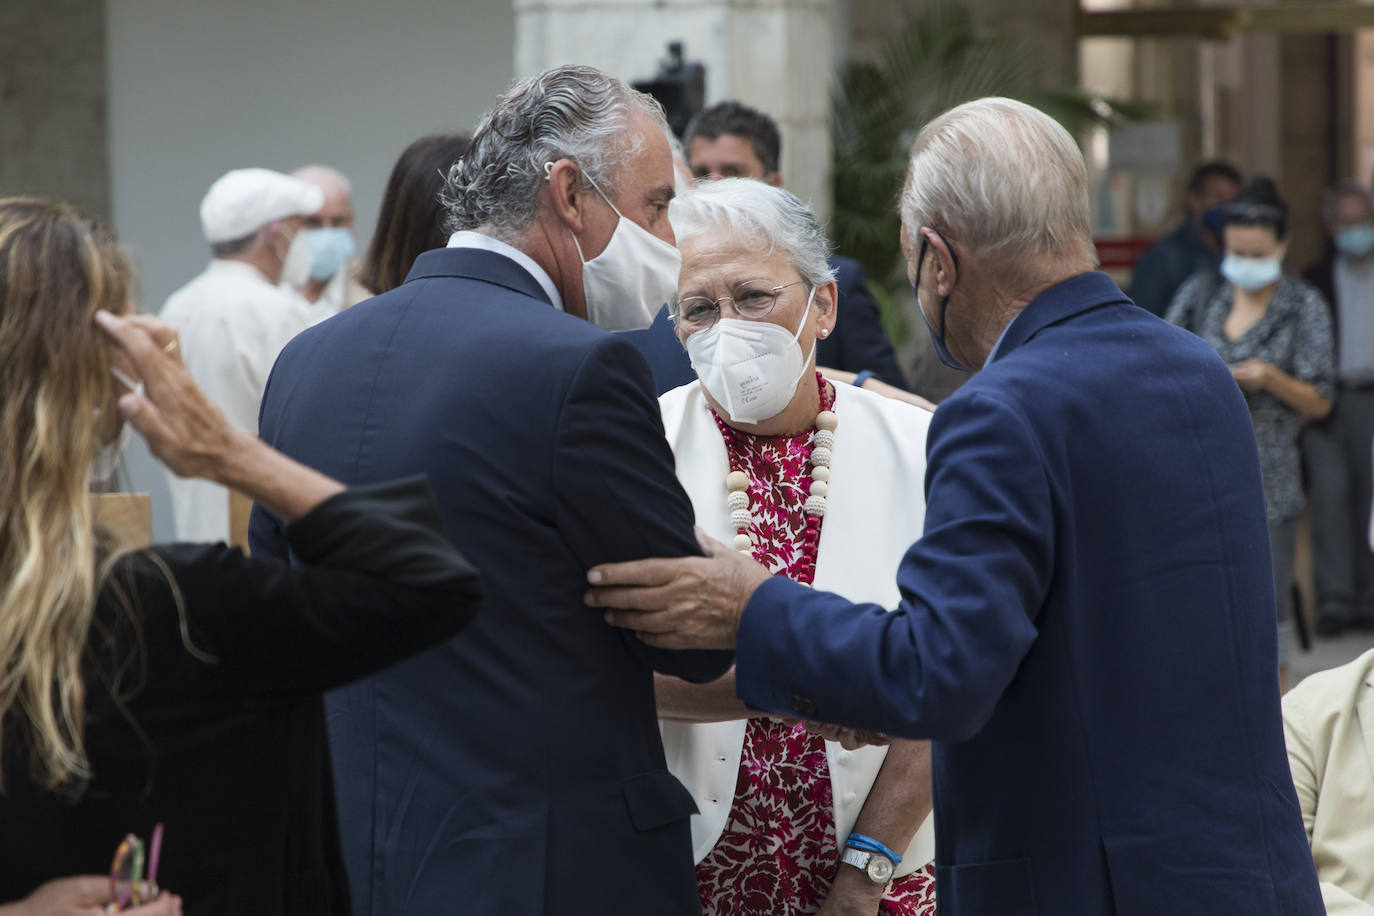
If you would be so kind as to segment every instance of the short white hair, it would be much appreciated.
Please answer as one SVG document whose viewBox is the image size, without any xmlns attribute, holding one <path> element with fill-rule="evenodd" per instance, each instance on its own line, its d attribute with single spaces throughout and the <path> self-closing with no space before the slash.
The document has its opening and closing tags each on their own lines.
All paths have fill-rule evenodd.
<svg viewBox="0 0 1374 916">
<path fill-rule="evenodd" d="M 346 196 L 351 200 L 353 195 L 353 188 L 350 180 L 339 170 L 330 166 L 319 164 L 311 164 L 296 169 L 290 174 L 294 177 L 322 187 L 327 183 L 332 181 L 342 188 Z"/>
<path fill-rule="evenodd" d="M 701 182 L 672 201 L 669 215 L 679 246 L 694 237 L 713 231 L 725 231 L 741 242 L 756 244 L 764 257 L 779 251 L 785 254 L 808 287 L 813 288 L 833 282 L 834 273 L 828 263 L 829 245 L 824 230 L 810 208 L 790 192 L 758 180 L 745 178 L 728 178 Z M 670 309 L 675 315 L 677 304 L 675 300 Z"/>
<path fill-rule="evenodd" d="M 1098 260 L 1091 232 L 1086 164 L 1077 143 L 1057 121 L 1029 105 L 1006 98 L 986 98 L 958 106 L 925 125 L 912 146 L 907 181 L 900 198 L 901 218 L 911 244 L 917 244 L 920 227 L 931 227 L 958 241 L 977 257 L 1040 257 L 1084 259 L 1096 267 Z M 1017 272 L 1020 261 L 1007 262 L 1010 272 Z"/>
</svg>

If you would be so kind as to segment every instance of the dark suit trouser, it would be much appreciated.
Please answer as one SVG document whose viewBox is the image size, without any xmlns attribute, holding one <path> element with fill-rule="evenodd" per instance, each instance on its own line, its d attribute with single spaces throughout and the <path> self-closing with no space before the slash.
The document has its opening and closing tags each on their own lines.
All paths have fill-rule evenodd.
<svg viewBox="0 0 1374 916">
<path fill-rule="evenodd" d="M 1374 556 L 1369 545 L 1369 524 L 1374 472 L 1370 449 L 1374 443 L 1374 387 L 1356 388 L 1340 388 L 1331 415 L 1324 421 L 1306 428 L 1302 440 L 1312 511 L 1312 547 L 1318 618 L 1344 622 L 1370 617 L 1374 586 Z"/>
</svg>

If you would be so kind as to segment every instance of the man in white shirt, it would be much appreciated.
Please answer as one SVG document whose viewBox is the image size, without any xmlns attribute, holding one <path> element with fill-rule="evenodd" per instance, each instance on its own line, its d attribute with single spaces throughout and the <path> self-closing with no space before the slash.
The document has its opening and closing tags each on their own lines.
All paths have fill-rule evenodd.
<svg viewBox="0 0 1374 916">
<path fill-rule="evenodd" d="M 310 304 L 315 321 L 323 320 L 371 296 L 354 278 L 356 267 L 356 241 L 353 232 L 356 220 L 352 197 L 352 185 L 348 178 L 338 170 L 326 165 L 307 165 L 290 172 L 292 176 L 315 186 L 323 192 L 325 203 L 319 211 L 304 218 L 303 225 L 312 256 L 312 264 L 308 279 L 293 289 Z"/>
<path fill-rule="evenodd" d="M 266 168 L 231 170 L 213 184 L 199 207 L 203 231 L 214 258 L 203 272 L 170 296 L 160 315 L 179 332 L 184 362 L 195 381 L 236 427 L 256 433 L 259 402 L 269 373 L 282 346 L 312 322 L 309 307 L 299 296 L 278 286 L 302 282 L 309 276 L 311 255 L 302 227 L 303 218 L 321 211 L 325 197 L 318 187 Z M 228 490 L 202 480 L 184 480 L 171 475 L 169 484 L 178 541 L 216 541 L 230 538 Z"/>
</svg>

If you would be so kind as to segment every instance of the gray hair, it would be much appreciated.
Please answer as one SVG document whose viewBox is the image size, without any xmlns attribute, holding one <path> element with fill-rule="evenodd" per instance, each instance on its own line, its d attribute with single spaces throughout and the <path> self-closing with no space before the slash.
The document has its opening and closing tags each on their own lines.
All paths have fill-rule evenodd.
<svg viewBox="0 0 1374 916">
<path fill-rule="evenodd" d="M 330 166 L 319 164 L 310 164 L 296 169 L 291 172 L 291 176 L 321 187 L 330 182 L 335 183 L 343 189 L 345 195 L 351 200 L 353 195 L 353 187 L 347 176 L 337 169 Z"/>
<path fill-rule="evenodd" d="M 451 167 L 441 199 L 449 211 L 450 231 L 482 228 L 505 242 L 515 243 L 536 219 L 545 164 L 565 157 L 578 163 L 586 186 L 588 179 L 614 199 L 618 165 L 640 152 L 641 138 L 627 130 L 635 111 L 647 112 L 666 131 L 663 109 L 656 100 L 589 66 L 561 66 L 514 84 L 478 126 L 466 155 Z"/>
<path fill-rule="evenodd" d="M 729 178 L 713 181 L 705 181 L 673 200 L 668 213 L 679 245 L 696 236 L 713 231 L 725 231 L 742 241 L 758 243 L 766 256 L 778 250 L 786 255 L 808 287 L 813 288 L 833 282 L 835 275 L 828 262 L 829 244 L 824 231 L 811 209 L 790 192 L 758 180 L 743 178 Z M 677 304 L 674 300 L 670 310 L 676 315 Z"/>
<path fill-rule="evenodd" d="M 957 240 L 980 258 L 996 257 L 1014 273 L 1027 256 L 1083 259 L 1095 267 L 1098 262 L 1091 231 L 1086 165 L 1076 142 L 1060 124 L 1034 107 L 1005 98 L 987 98 L 957 106 L 924 126 L 913 144 L 906 184 L 900 198 L 900 216 L 911 243 L 918 243 L 920 227 L 932 227 Z"/>
<path fill-rule="evenodd" d="M 1352 179 L 1344 179 L 1324 191 L 1321 204 L 1321 212 L 1324 224 L 1330 228 L 1334 223 L 1336 206 L 1339 200 L 1346 197 L 1356 197 L 1362 200 L 1374 214 L 1374 196 L 1359 182 Z"/>
</svg>

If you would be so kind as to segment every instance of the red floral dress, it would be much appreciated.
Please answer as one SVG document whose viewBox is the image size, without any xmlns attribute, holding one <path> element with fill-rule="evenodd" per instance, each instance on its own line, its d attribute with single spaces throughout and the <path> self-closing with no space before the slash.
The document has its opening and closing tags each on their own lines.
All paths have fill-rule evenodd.
<svg viewBox="0 0 1374 916">
<path fill-rule="evenodd" d="M 720 838 L 696 869 L 704 916 L 786 916 L 817 913 L 827 895 L 838 868 L 838 847 L 833 816 L 832 789 L 824 740 L 799 725 L 787 725 L 769 718 L 752 718 L 748 722 L 730 815 Z M 790 437 L 756 437 L 721 425 L 732 469 L 748 473 L 754 559 L 774 572 L 810 586 L 815 575 L 814 560 L 802 549 L 807 520 L 803 510 L 810 488 L 810 460 L 814 430 Z M 908 876 L 893 881 L 878 911 L 883 916 L 935 916 L 935 880 L 933 863 Z M 830 395 L 822 379 L 822 404 L 828 406 Z"/>
</svg>

